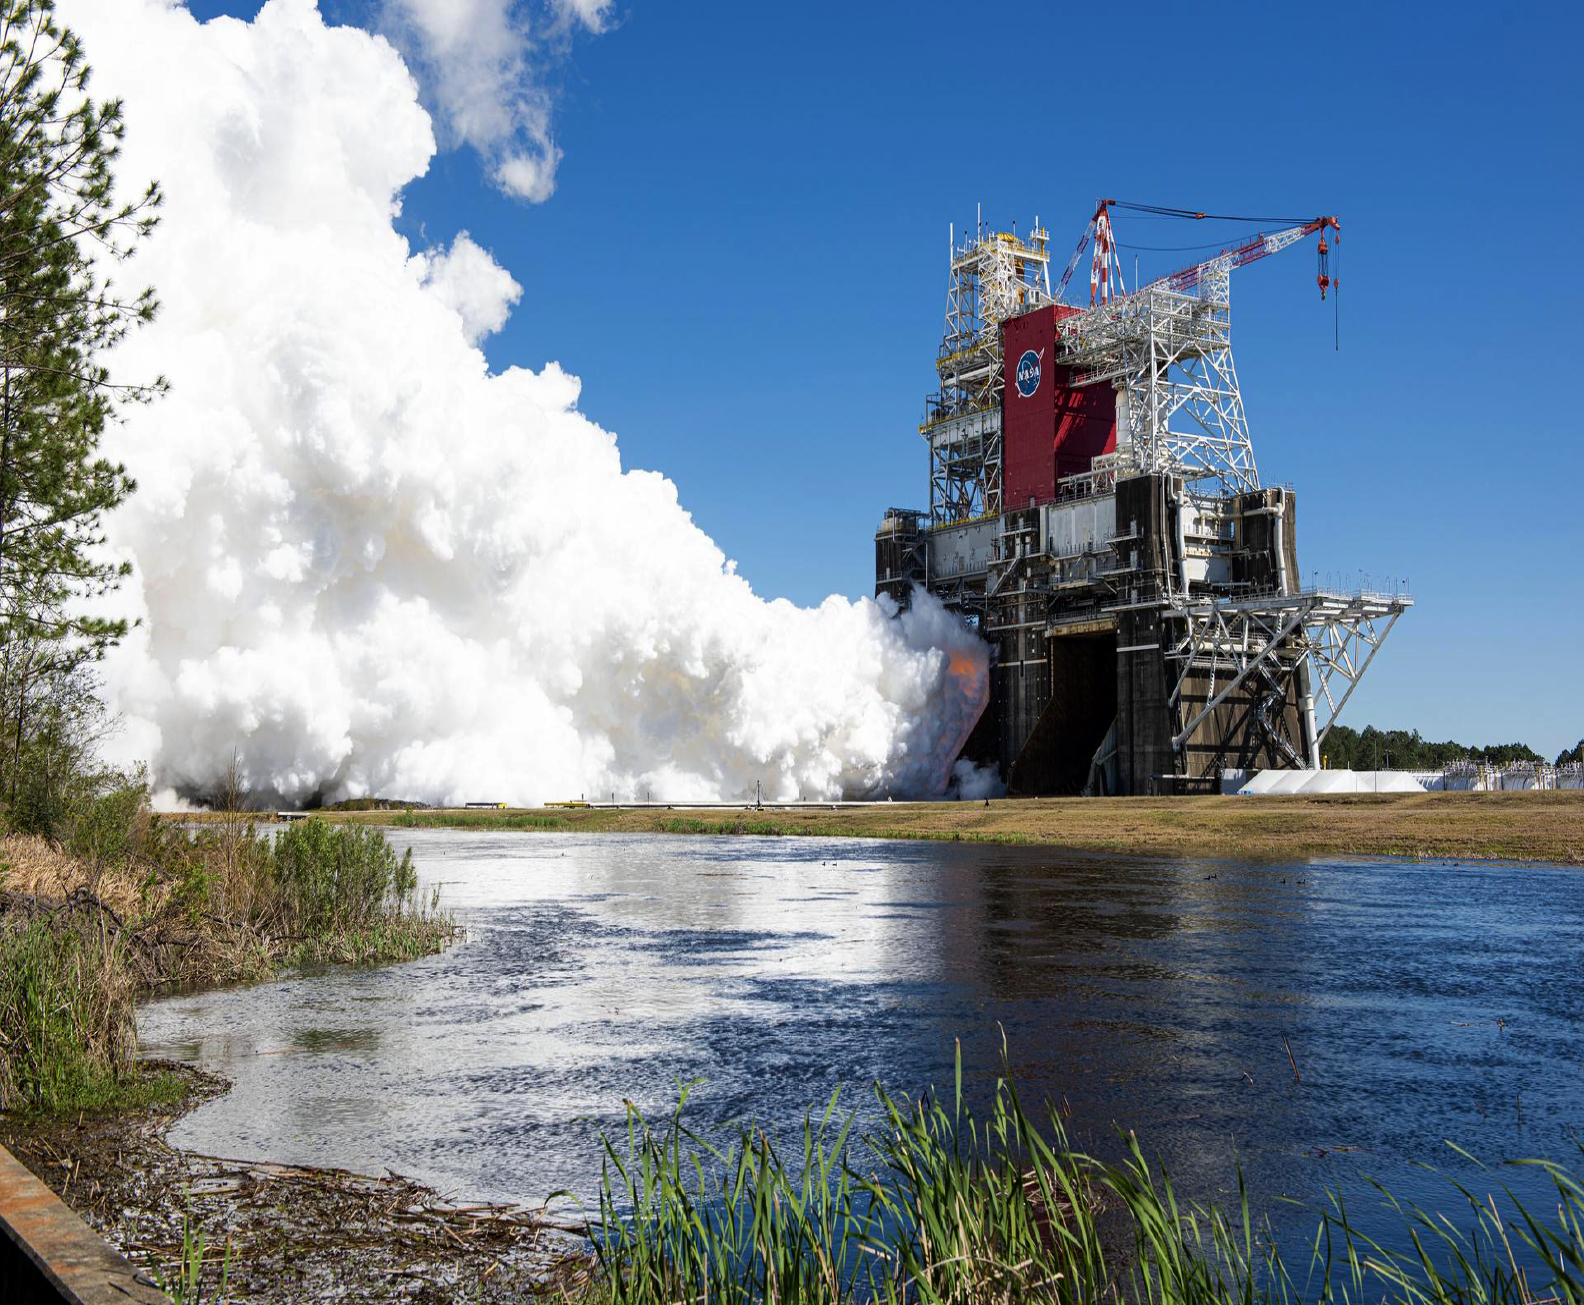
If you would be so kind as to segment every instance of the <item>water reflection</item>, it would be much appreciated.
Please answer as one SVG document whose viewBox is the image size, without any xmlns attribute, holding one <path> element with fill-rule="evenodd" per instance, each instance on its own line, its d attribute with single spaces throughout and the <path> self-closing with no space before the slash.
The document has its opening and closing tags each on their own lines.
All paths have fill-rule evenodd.
<svg viewBox="0 0 1584 1305">
<path fill-rule="evenodd" d="M 1115 1125 L 1130 1127 L 1196 1192 L 1228 1191 L 1241 1154 L 1257 1196 L 1305 1195 L 1362 1167 L 1414 1194 L 1426 1190 L 1413 1160 L 1455 1161 L 1439 1142 L 1450 1137 L 1486 1156 L 1568 1156 L 1584 1102 L 1577 967 L 1584 882 L 1576 869 L 1350 862 L 1270 867 L 1207 860 L 1172 862 L 940 844 L 414 833 L 399 835 L 470 928 L 470 940 L 446 955 L 391 968 L 306 975 L 260 988 L 185 996 L 149 1006 L 141 1021 L 148 1050 L 198 1061 L 234 1077 L 237 1089 L 182 1122 L 175 1140 L 202 1150 L 411 1173 L 459 1195 L 532 1200 L 561 1187 L 588 1194 L 598 1169 L 597 1129 L 619 1123 L 627 1098 L 654 1112 L 674 1101 L 677 1081 L 705 1080 L 695 1097 L 706 1119 L 756 1118 L 785 1128 L 844 1081 L 856 1106 L 874 1078 L 907 1092 L 950 1082 L 955 1039 L 962 1038 L 970 1091 L 984 1099 L 999 1071 L 1003 1029 L 1024 1093 L 1064 1103 L 1075 1138 L 1093 1149 L 1115 1148 Z"/>
</svg>

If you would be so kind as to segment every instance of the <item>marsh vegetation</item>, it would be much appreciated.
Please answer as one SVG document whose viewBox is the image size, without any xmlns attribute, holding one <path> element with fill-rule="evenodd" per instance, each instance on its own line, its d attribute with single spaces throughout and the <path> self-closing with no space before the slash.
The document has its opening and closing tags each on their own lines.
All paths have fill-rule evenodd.
<svg viewBox="0 0 1584 1305">
<path fill-rule="evenodd" d="M 632 1109 L 626 1137 L 606 1141 L 607 1167 L 591 1237 L 592 1267 L 574 1297 L 606 1305 L 716 1300 L 724 1305 L 843 1305 L 847 1302 L 934 1305 L 1115 1302 L 1119 1305 L 1285 1305 L 1289 1302 L 1400 1302 L 1406 1305 L 1575 1305 L 1584 1299 L 1584 1187 L 1568 1167 L 1544 1164 L 1556 1199 L 1553 1210 L 1527 1210 L 1492 1172 L 1480 1188 L 1446 1180 L 1432 1209 L 1402 1203 L 1382 1188 L 1377 1195 L 1397 1216 L 1401 1234 L 1388 1245 L 1357 1230 L 1342 1195 L 1328 1191 L 1313 1212 L 1313 1237 L 1284 1247 L 1250 1204 L 1241 1182 L 1232 1205 L 1187 1199 L 1131 1133 L 1124 1135 L 1121 1160 L 1106 1162 L 1068 1149 L 1059 1111 L 1031 1116 L 1009 1079 L 998 1083 L 989 1112 L 977 1119 L 963 1100 L 960 1061 L 955 1092 L 911 1101 L 876 1088 L 884 1125 L 858 1140 L 832 1099 L 785 1149 L 751 1126 L 725 1139 L 702 1137 L 689 1129 L 682 1109 L 657 1128 Z"/>
<path fill-rule="evenodd" d="M 410 854 L 399 855 L 379 830 L 307 820 L 279 830 L 260 831 L 242 813 L 194 830 L 150 812 L 142 784 L 121 782 L 82 796 L 57 821 L 54 835 L 12 833 L 0 838 L 0 1109 L 57 1112 L 138 1103 L 178 1090 L 168 1079 L 141 1072 L 136 1060 L 135 1005 L 141 996 L 169 987 L 253 981 L 291 967 L 333 962 L 362 963 L 410 958 L 441 949 L 455 932 L 434 896 L 421 900 Z"/>
</svg>

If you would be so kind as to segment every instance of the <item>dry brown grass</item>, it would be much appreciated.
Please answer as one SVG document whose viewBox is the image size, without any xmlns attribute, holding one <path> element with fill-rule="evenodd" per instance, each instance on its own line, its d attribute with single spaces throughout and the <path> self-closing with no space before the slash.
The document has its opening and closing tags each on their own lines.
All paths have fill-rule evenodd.
<svg viewBox="0 0 1584 1305">
<path fill-rule="evenodd" d="M 1044 845 L 1129 854 L 1239 857 L 1280 860 L 1335 856 L 1397 856 L 1460 859 L 1505 859 L 1584 864 L 1584 791 L 1386 794 L 1262 797 L 1002 799 L 990 803 L 899 803 L 835 809 L 605 809 L 425 813 L 425 824 L 440 818 L 456 827 L 506 827 L 518 816 L 521 828 L 584 832 L 679 833 L 879 837 Z M 365 812 L 329 818 L 391 824 L 389 813 Z"/>
<path fill-rule="evenodd" d="M 10 834 L 0 838 L 0 910 L 12 924 L 23 919 L 48 919 L 54 926 L 85 930 L 116 944 L 119 966 L 140 991 L 193 983 L 247 980 L 261 976 L 270 969 L 273 947 L 245 916 L 223 911 L 190 912 L 175 901 L 176 884 L 137 860 L 97 866 L 35 835 Z M 224 874 L 225 861 L 216 859 L 222 870 L 215 878 L 222 903 L 233 878 Z"/>
<path fill-rule="evenodd" d="M 125 920 L 162 907 L 165 890 L 162 885 L 146 886 L 146 879 L 125 865 L 97 870 L 38 835 L 8 834 L 0 838 L 0 889 L 24 896 L 45 899 L 64 899 L 85 888 Z"/>
</svg>

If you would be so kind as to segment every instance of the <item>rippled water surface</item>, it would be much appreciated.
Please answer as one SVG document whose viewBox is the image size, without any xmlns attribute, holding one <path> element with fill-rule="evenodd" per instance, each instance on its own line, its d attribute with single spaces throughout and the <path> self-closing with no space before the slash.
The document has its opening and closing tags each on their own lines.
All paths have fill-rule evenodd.
<svg viewBox="0 0 1584 1305">
<path fill-rule="evenodd" d="M 1584 1120 L 1584 870 L 1516 865 L 1339 861 L 1267 866 L 1229 861 L 1168 861 L 933 843 L 395 831 L 468 928 L 468 940 L 443 955 L 400 966 L 309 974 L 258 987 L 178 997 L 148 1005 L 140 1019 L 145 1051 L 195 1061 L 235 1079 L 235 1090 L 180 1122 L 173 1140 L 206 1152 L 405 1172 L 459 1197 L 538 1200 L 557 1188 L 588 1195 L 599 1173 L 598 1129 L 621 1123 L 625 1098 L 652 1112 L 674 1103 L 677 1081 L 696 1080 L 700 1120 L 755 1119 L 786 1130 L 843 1082 L 851 1105 L 865 1107 L 873 1079 L 905 1092 L 951 1083 L 954 1039 L 962 1038 L 969 1092 L 982 1101 L 995 1079 L 1003 1027 L 1024 1094 L 1063 1103 L 1083 1145 L 1115 1150 L 1113 1124 L 1131 1128 L 1198 1194 L 1227 1191 L 1240 1155 L 1257 1198 L 1314 1196 L 1322 1182 L 1355 1182 L 1361 1170 L 1414 1197 L 1428 1184 L 1414 1160 L 1469 1170 L 1441 1142 L 1450 1138 L 1485 1158 L 1578 1156 L 1575 1130 Z"/>
</svg>

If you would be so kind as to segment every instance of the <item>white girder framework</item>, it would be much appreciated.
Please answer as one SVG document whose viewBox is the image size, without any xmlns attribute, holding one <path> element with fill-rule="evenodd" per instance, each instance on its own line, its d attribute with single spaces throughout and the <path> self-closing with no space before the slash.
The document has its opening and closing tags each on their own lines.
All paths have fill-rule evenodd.
<svg viewBox="0 0 1584 1305">
<path fill-rule="evenodd" d="M 1180 750 L 1202 722 L 1239 689 L 1254 701 L 1254 710 L 1270 744 L 1296 766 L 1318 768 L 1321 743 L 1397 619 L 1413 604 L 1407 594 L 1345 593 L 1316 589 L 1298 593 L 1243 599 L 1175 599 L 1164 607 L 1163 616 L 1174 622 L 1180 633 L 1165 655 L 1178 666 L 1177 679 L 1169 699 L 1180 724 L 1172 746 Z M 1309 756 L 1301 756 L 1279 723 L 1292 677 L 1301 669 L 1307 670 L 1307 682 L 1300 685 L 1300 699 L 1308 724 Z M 1205 701 L 1190 711 L 1182 695 L 1191 674 L 1206 676 Z M 1327 716 L 1318 727 L 1315 716 L 1317 699 L 1323 699 Z"/>
<path fill-rule="evenodd" d="M 1197 267 L 1193 289 L 1184 290 L 1161 281 L 1057 322 L 1058 361 L 1074 368 L 1075 385 L 1110 383 L 1118 388 L 1118 465 L 1122 471 L 1167 472 L 1194 484 L 1215 480 L 1225 494 L 1257 489 L 1260 483 L 1233 360 L 1230 341 L 1230 258 L 1223 257 Z"/>
<path fill-rule="evenodd" d="M 981 226 L 959 245 L 953 234 L 944 332 L 936 364 L 941 389 L 927 401 L 925 419 L 920 428 L 931 448 L 931 523 L 937 525 L 1001 513 L 1002 445 L 1000 406 L 1004 373 L 1000 333 L 1002 321 L 1054 301 L 1050 294 L 1048 236 L 1037 221 L 1026 240 L 1013 233 L 987 231 Z"/>
</svg>

